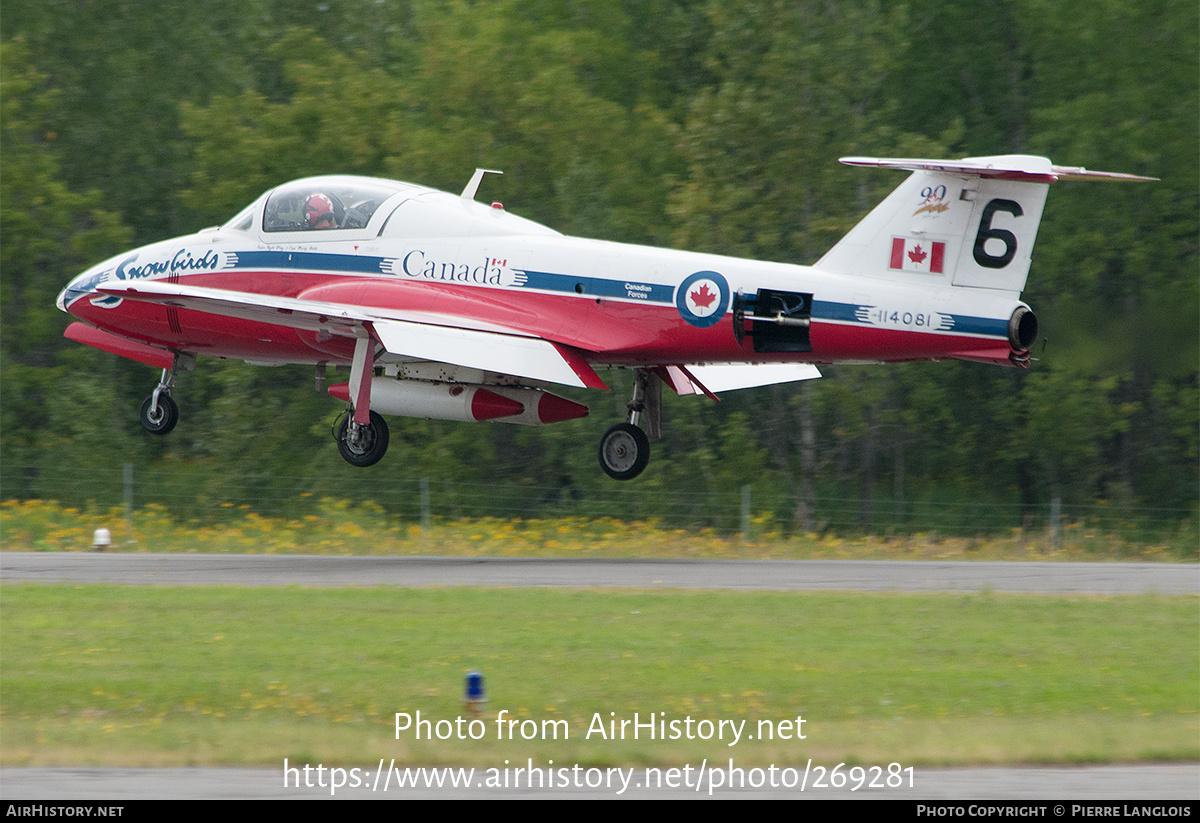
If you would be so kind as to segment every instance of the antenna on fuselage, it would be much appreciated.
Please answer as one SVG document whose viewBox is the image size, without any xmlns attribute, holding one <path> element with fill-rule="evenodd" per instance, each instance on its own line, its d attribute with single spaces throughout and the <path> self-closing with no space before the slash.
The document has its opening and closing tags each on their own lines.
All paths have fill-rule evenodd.
<svg viewBox="0 0 1200 823">
<path fill-rule="evenodd" d="M 484 174 L 490 173 L 495 174 L 503 174 L 502 171 L 496 170 L 477 168 L 473 175 L 461 194 L 462 199 L 470 201 L 473 200 L 483 178 Z"/>
</svg>

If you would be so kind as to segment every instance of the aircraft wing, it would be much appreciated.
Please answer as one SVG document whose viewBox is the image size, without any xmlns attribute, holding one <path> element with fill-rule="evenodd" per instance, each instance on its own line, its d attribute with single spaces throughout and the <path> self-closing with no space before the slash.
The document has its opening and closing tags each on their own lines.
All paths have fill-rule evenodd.
<svg viewBox="0 0 1200 823">
<path fill-rule="evenodd" d="M 417 311 L 395 310 L 169 283 L 158 279 L 101 284 L 96 291 L 123 298 L 299 329 L 354 338 L 368 325 L 388 353 L 576 387 L 607 388 L 578 348 L 472 318 Z M 799 363 L 742 364 L 722 363 L 718 364 L 667 366 L 662 376 L 678 394 L 703 394 L 715 398 L 715 393 L 821 377 L 815 365 Z"/>
<path fill-rule="evenodd" d="M 310 331 L 322 331 L 346 337 L 357 337 L 360 329 L 368 326 L 387 351 L 395 354 L 578 387 L 607 388 L 578 349 L 512 330 L 469 319 L 417 312 L 395 312 L 351 305 L 146 280 L 133 283 L 105 283 L 96 288 L 100 292 L 118 297 Z"/>
</svg>

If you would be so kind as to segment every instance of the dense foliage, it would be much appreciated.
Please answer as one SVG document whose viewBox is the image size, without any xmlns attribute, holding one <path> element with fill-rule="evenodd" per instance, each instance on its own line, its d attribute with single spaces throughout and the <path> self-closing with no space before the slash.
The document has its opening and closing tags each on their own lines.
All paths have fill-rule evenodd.
<svg viewBox="0 0 1200 823">
<path fill-rule="evenodd" d="M 528 490 L 523 506 L 564 503 L 610 484 L 595 465 L 594 440 L 623 413 L 629 376 L 612 372 L 612 395 L 590 395 L 591 418 L 537 429 L 394 419 L 392 449 L 381 464 L 364 472 L 341 464 L 328 430 L 338 404 L 315 392 L 307 369 L 265 369 L 206 358 L 179 382 L 182 424 L 164 440 L 142 433 L 136 411 L 158 377 L 151 369 L 65 341 L 53 297 L 72 275 L 118 250 L 222 222 L 271 185 L 308 174 L 340 172 L 388 176 L 457 191 L 476 166 L 506 170 L 486 185 L 510 210 L 573 234 L 811 264 L 901 177 L 840 166 L 841 155 L 962 156 L 1027 151 L 1062 163 L 1160 177 L 1163 182 L 1141 186 L 1061 184 L 1051 190 L 1026 297 L 1040 314 L 1047 343 L 1029 372 L 957 363 L 828 368 L 822 381 L 728 394 L 718 406 L 699 398 L 666 398 L 666 432 L 645 475 L 620 494 L 630 502 L 658 500 L 656 515 L 702 515 L 703 503 L 676 506 L 673 496 L 781 495 L 799 527 L 820 526 L 819 500 L 855 499 L 863 527 L 928 499 L 1041 505 L 1052 499 L 1189 513 L 1197 502 L 1198 376 L 1199 11 L 1187 0 L 1066 4 L 1029 0 L 793 3 L 780 0 L 645 0 L 445 2 L 214 0 L 205 3 L 45 0 L 6 7 L 2 42 L 2 441 L 3 496 L 91 497 L 97 488 L 70 479 L 112 473 L 115 499 L 126 461 L 205 494 L 203 478 L 219 477 L 225 499 L 299 498 L 295 478 L 310 477 L 347 498 L 368 499 L 381 478 L 426 477 L 436 484 L 499 482 Z"/>
</svg>

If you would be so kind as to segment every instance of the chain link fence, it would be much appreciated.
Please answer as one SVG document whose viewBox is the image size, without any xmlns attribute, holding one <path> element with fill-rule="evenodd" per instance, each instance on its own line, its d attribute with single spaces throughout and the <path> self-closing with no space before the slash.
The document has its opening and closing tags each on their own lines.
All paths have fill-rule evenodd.
<svg viewBox="0 0 1200 823">
<path fill-rule="evenodd" d="M 1173 539 L 1196 528 L 1196 510 L 1105 502 L 1076 503 L 1054 499 L 1031 505 L 1018 502 L 874 497 L 868 499 L 818 493 L 806 498 L 791 490 L 739 486 L 722 490 L 663 489 L 637 482 L 594 487 L 504 482 L 466 482 L 447 479 L 374 475 L 359 482 L 317 474 L 300 477 L 234 473 L 184 466 L 167 469 L 137 469 L 129 464 L 100 470 L 60 467 L 52 471 L 7 465 L 0 472 L 0 497 L 7 500 L 49 500 L 84 510 L 109 511 L 119 508 L 128 516 L 151 504 L 179 521 L 199 523 L 228 521 L 251 512 L 263 517 L 296 518 L 319 512 L 328 517 L 362 506 L 403 523 L 426 524 L 432 519 L 490 518 L 511 519 L 573 518 L 652 522 L 668 528 L 708 528 L 731 534 L 750 531 L 890 534 L 931 533 L 950 535 L 996 534 L 1021 530 L 1057 530 L 1072 524 L 1137 542 L 1153 542 L 1165 534 Z"/>
</svg>

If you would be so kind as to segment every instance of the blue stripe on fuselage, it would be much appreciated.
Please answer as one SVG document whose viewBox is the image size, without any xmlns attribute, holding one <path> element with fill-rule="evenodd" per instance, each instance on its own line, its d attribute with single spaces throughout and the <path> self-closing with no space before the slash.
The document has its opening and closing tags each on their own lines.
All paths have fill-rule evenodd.
<svg viewBox="0 0 1200 823">
<path fill-rule="evenodd" d="M 592 277 L 583 277 L 545 272 L 523 270 L 527 278 L 524 287 L 549 291 L 554 291 L 605 297 L 628 298 L 650 302 L 668 304 L 673 302 L 674 287 L 631 280 L 621 281 Z"/>
<path fill-rule="evenodd" d="M 642 300 L 648 303 L 670 305 L 674 299 L 674 286 L 630 280 L 620 280 L 517 269 L 525 274 L 527 280 L 520 288 L 601 297 Z M 382 262 L 393 258 L 329 253 L 273 250 L 237 252 L 237 269 L 318 270 L 380 275 Z M 953 320 L 952 332 L 958 334 L 1007 338 L 1007 319 L 989 318 L 955 314 L 948 314 Z M 859 304 L 813 300 L 812 319 L 874 326 L 859 319 Z"/>
<path fill-rule="evenodd" d="M 1007 337 L 1008 331 L 1008 319 L 1001 319 L 944 313 L 954 321 L 950 328 L 938 333 L 951 332 L 955 334 L 978 336 Z M 812 314 L 813 320 L 821 320 L 850 323 L 867 326 L 876 327 L 876 325 L 862 320 L 859 315 L 859 310 L 875 308 L 870 306 L 814 300 Z"/>
<path fill-rule="evenodd" d="M 375 274 L 381 274 L 381 264 L 386 258 L 372 256 L 309 252 L 273 251 L 257 251 L 237 252 L 238 262 L 234 269 L 310 269 Z"/>
</svg>

